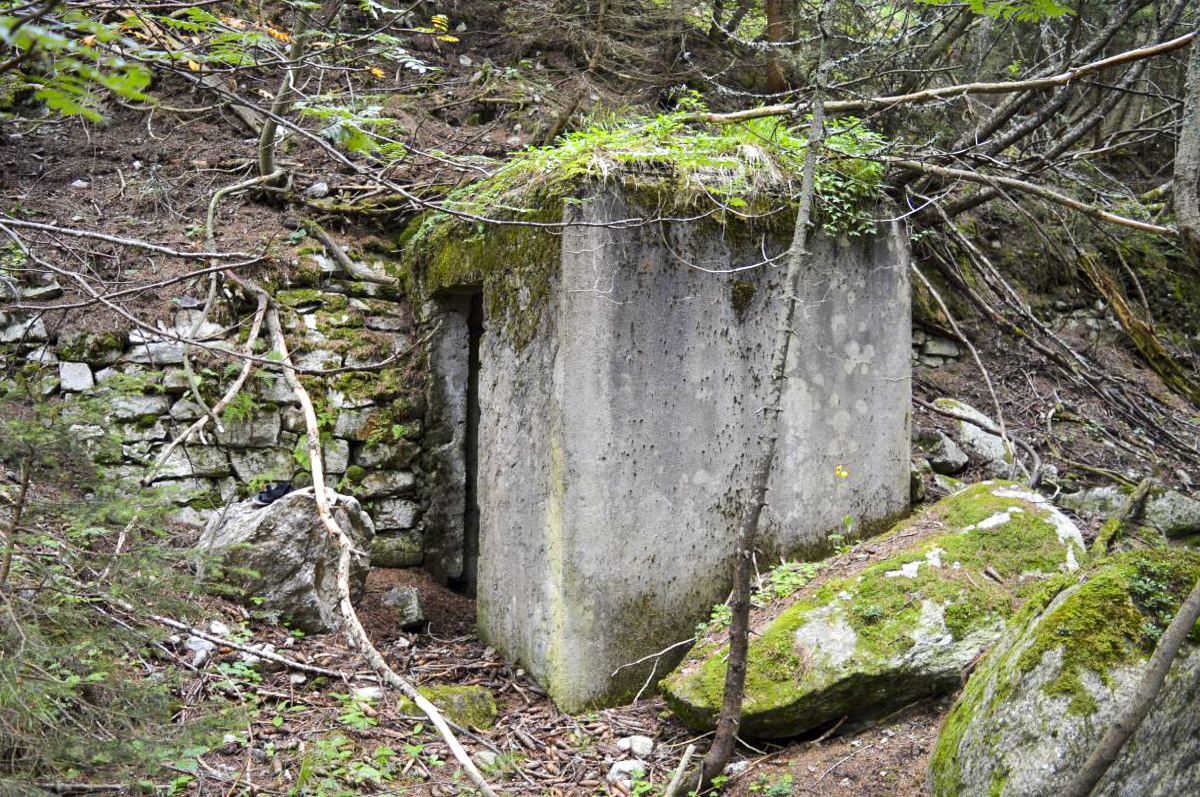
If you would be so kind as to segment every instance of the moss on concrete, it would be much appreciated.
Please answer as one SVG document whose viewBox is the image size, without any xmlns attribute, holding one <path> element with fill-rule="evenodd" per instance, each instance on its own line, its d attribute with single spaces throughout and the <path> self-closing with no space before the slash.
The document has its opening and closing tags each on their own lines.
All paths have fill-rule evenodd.
<svg viewBox="0 0 1200 797">
<path fill-rule="evenodd" d="M 525 226 L 506 226 L 486 228 L 441 214 L 430 214 L 417 218 L 400 237 L 412 256 L 408 286 L 420 300 L 425 300 L 443 291 L 466 288 L 482 288 L 485 299 L 485 309 L 489 322 L 502 331 L 516 348 L 522 348 L 532 340 L 561 264 L 561 235 L 550 229 Z M 547 198 L 538 218 L 529 221 L 561 222 L 561 199 Z"/>
</svg>

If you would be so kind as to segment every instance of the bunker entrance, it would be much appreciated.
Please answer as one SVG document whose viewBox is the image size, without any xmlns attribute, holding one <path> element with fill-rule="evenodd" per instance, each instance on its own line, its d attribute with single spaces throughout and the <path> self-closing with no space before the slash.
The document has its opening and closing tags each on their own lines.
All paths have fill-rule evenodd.
<svg viewBox="0 0 1200 797">
<path fill-rule="evenodd" d="M 467 379 L 465 395 L 465 422 L 463 458 L 465 467 L 463 529 L 463 562 L 461 575 L 450 583 L 452 587 L 474 598 L 476 590 L 479 549 L 480 512 L 479 508 L 478 481 L 480 406 L 480 346 L 484 330 L 483 296 L 477 291 L 471 294 L 467 302 L 466 315 L 468 356 L 467 363 Z"/>
<path fill-rule="evenodd" d="M 476 287 L 465 287 L 445 293 L 436 298 L 437 328 L 431 347 L 431 387 L 427 437 L 426 476 L 432 486 L 424 521 L 424 568 L 452 589 L 474 597 L 477 585 L 480 517 L 478 486 L 478 473 L 481 408 L 480 386 L 481 350 L 485 319 L 482 291 Z"/>
</svg>

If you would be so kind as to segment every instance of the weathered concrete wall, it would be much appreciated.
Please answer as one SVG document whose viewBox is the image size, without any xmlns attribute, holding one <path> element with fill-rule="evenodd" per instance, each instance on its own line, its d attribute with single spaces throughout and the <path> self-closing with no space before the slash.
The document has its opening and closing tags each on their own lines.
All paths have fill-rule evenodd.
<svg viewBox="0 0 1200 797">
<path fill-rule="evenodd" d="M 568 711 L 632 695 L 650 675 L 650 662 L 610 677 L 614 669 L 690 635 L 691 627 L 728 591 L 733 528 L 756 449 L 782 264 L 718 274 L 782 251 L 790 235 L 734 237 L 712 223 L 619 228 L 576 226 L 562 235 L 561 266 L 552 275 L 536 336 L 517 346 L 493 318 L 482 342 L 481 361 L 479 625 L 487 640 L 523 663 Z M 906 246 L 898 228 L 873 240 L 849 243 L 818 235 L 802 281 L 784 401 L 784 431 L 769 496 L 762 565 L 774 554 L 814 551 L 851 516 L 858 527 L 882 524 L 907 510 L 910 395 L 910 312 Z M 639 215 L 620 198 L 608 195 L 586 201 L 581 220 L 599 222 Z"/>
</svg>

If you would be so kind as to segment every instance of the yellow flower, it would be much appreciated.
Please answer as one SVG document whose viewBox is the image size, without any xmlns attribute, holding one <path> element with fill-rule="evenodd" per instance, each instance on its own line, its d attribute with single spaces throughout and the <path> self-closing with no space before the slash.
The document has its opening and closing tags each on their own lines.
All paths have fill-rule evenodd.
<svg viewBox="0 0 1200 797">
<path fill-rule="evenodd" d="M 382 79 L 386 77 L 385 71 L 381 68 L 377 66 L 374 66 L 369 69 L 369 72 L 378 79 Z"/>
<path fill-rule="evenodd" d="M 842 463 L 838 463 L 835 467 L 835 474 L 837 477 L 845 479 L 849 476 L 849 473 Z"/>
</svg>

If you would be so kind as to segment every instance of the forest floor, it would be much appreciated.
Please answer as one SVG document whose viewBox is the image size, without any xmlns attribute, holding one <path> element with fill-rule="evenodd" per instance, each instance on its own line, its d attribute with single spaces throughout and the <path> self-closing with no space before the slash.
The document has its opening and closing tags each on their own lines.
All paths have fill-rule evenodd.
<svg viewBox="0 0 1200 797">
<path fill-rule="evenodd" d="M 493 728 L 473 728 L 459 739 L 471 754 L 490 751 L 500 756 L 482 770 L 499 793 L 527 795 L 628 795 L 628 788 L 608 783 L 605 777 L 613 762 L 630 758 L 616 746 L 620 738 L 641 734 L 655 741 L 654 751 L 646 758 L 646 783 L 666 784 L 688 743 L 703 749 L 704 739 L 675 720 L 660 697 L 646 697 L 631 705 L 574 715 L 559 712 L 536 683 L 485 645 L 474 634 L 474 602 L 439 585 L 418 570 L 374 570 L 358 615 L 389 664 L 419 685 L 477 685 L 489 688 L 495 696 L 500 717 Z M 263 675 L 261 682 L 238 686 L 257 695 L 247 731 L 256 741 L 250 748 L 232 740 L 218 754 L 205 756 L 208 771 L 200 770 L 198 779 L 211 778 L 213 788 L 252 785 L 260 794 L 287 793 L 306 766 L 316 773 L 350 761 L 371 761 L 380 746 L 398 750 L 397 777 L 369 794 L 454 795 L 469 793 L 447 749 L 423 717 L 398 712 L 394 691 L 381 701 L 355 701 L 337 695 L 378 682 L 363 671 L 359 658 L 335 636 L 289 637 L 274 626 L 257 627 L 252 643 L 272 642 L 290 659 L 347 673 L 346 683 L 313 677 L 298 685 L 287 670 Z M 921 793 L 927 759 L 951 696 L 917 702 L 871 723 L 845 724 L 808 739 L 740 744 L 724 795 L 814 794 L 841 797 L 913 797 Z M 420 589 L 426 622 L 418 631 L 404 631 L 395 624 L 396 611 L 381 604 L 382 594 L 397 584 Z M 237 651 L 226 648 L 185 692 L 197 695 L 225 681 L 219 664 L 236 662 Z M 834 558 L 830 570 L 853 563 L 855 569 L 887 554 L 868 545 Z M 333 762 L 319 740 L 347 739 Z M 240 609 L 224 604 L 225 622 L 237 625 Z M 272 750 L 270 759 L 246 750 Z"/>
<path fill-rule="evenodd" d="M 364 627 L 394 669 L 420 685 L 471 684 L 489 687 L 498 701 L 499 722 L 461 738 L 468 751 L 500 753 L 484 774 L 502 793 L 559 796 L 628 793 L 604 779 L 612 762 L 628 757 L 615 744 L 631 734 L 655 740 L 645 780 L 665 784 L 689 742 L 703 749 L 705 741 L 676 721 L 659 697 L 648 696 L 629 706 L 572 716 L 558 711 L 535 682 L 475 636 L 475 604 L 416 571 L 375 570 L 359 611 Z M 271 642 L 292 659 L 347 673 L 345 682 L 311 676 L 301 683 L 286 669 L 256 678 L 211 668 L 191 673 L 182 694 L 242 701 L 255 694 L 246 729 L 194 772 L 202 794 L 235 793 L 243 785 L 264 794 L 288 794 L 302 780 L 372 762 L 396 776 L 387 783 L 377 782 L 360 766 L 364 794 L 456 795 L 469 793 L 447 749 L 420 717 L 401 715 L 393 697 L 363 705 L 349 696 L 351 688 L 375 684 L 359 656 L 334 636 L 296 637 L 282 628 L 258 624 L 234 606 L 212 599 L 204 603 L 210 619 L 236 626 L 246 620 L 253 643 Z M 6 127 L 0 193 L 15 216 L 196 249 L 202 248 L 204 215 L 213 190 L 247 177 L 254 167 L 255 140 L 228 115 L 159 115 L 114 107 L 109 126 L 50 118 Z M 725 793 L 735 795 L 813 794 L 834 797 L 913 797 L 922 793 L 928 757 L 952 694 L 917 703 L 867 725 L 843 725 L 815 738 L 741 745 L 737 757 L 750 764 L 731 778 Z M 1147 471 L 1146 434 L 993 328 L 983 324 L 966 327 L 988 370 L 1010 431 L 1039 446 L 1047 463 L 1076 474 L 1075 487 L 1115 476 L 1135 482 Z M 422 96 L 419 108 L 397 93 L 392 113 L 411 113 L 412 146 L 448 152 L 499 155 L 525 146 L 556 112 L 540 99 L 573 93 L 550 68 L 535 83 L 495 80 L 490 94 L 529 96 L 513 113 L 475 126 L 466 123 L 484 93 L 469 82 L 473 70 L 446 59 L 444 88 Z M 218 213 L 217 247 L 250 251 L 269 243 L 276 263 L 261 268 L 287 268 L 294 215 L 314 208 L 282 210 L 263 197 L 227 199 Z M 1103 333 L 1063 329 L 1063 338 L 1170 416 L 1173 428 L 1187 429 L 1196 419 L 1111 331 Z M 994 417 L 994 403 L 967 354 L 946 368 L 915 368 L 913 394 L 929 402 L 942 395 L 958 398 Z M 281 157 L 300 189 L 319 181 L 329 182 L 332 195 L 350 200 L 366 192 L 355 175 L 339 173 L 306 147 L 284 144 Z M 403 631 L 380 597 L 396 584 L 417 586 L 422 594 L 427 624 L 419 632 Z M 103 276 L 119 287 L 169 279 L 171 267 L 153 260 L 94 259 L 117 270 Z M 386 217 L 335 223 L 334 231 L 351 246 L 395 233 Z M 463 171 L 418 158 L 405 177 L 425 187 L 448 187 L 463 178 Z M 173 287 L 143 291 L 129 307 L 146 318 L 165 317 L 180 289 Z M 1166 482 L 1182 483 L 1186 463 L 1164 448 L 1154 449 L 1155 470 Z M 913 427 L 950 429 L 954 422 L 915 406 Z M 89 309 L 85 321 L 98 330 L 124 328 L 116 314 Z M 61 248 L 90 263 L 89 245 L 59 239 Z M 161 99 L 180 106 L 200 99 L 167 91 Z M 217 665 L 237 662 L 237 652 L 227 648 L 217 653 Z M 842 557 L 873 556 L 867 543 Z M 1082 517 L 1085 533 L 1094 533 L 1097 519 Z M 981 477 L 977 469 L 958 476 L 970 481 Z M 61 279 L 68 298 L 75 288 Z M 929 482 L 930 500 L 940 492 Z"/>
</svg>

